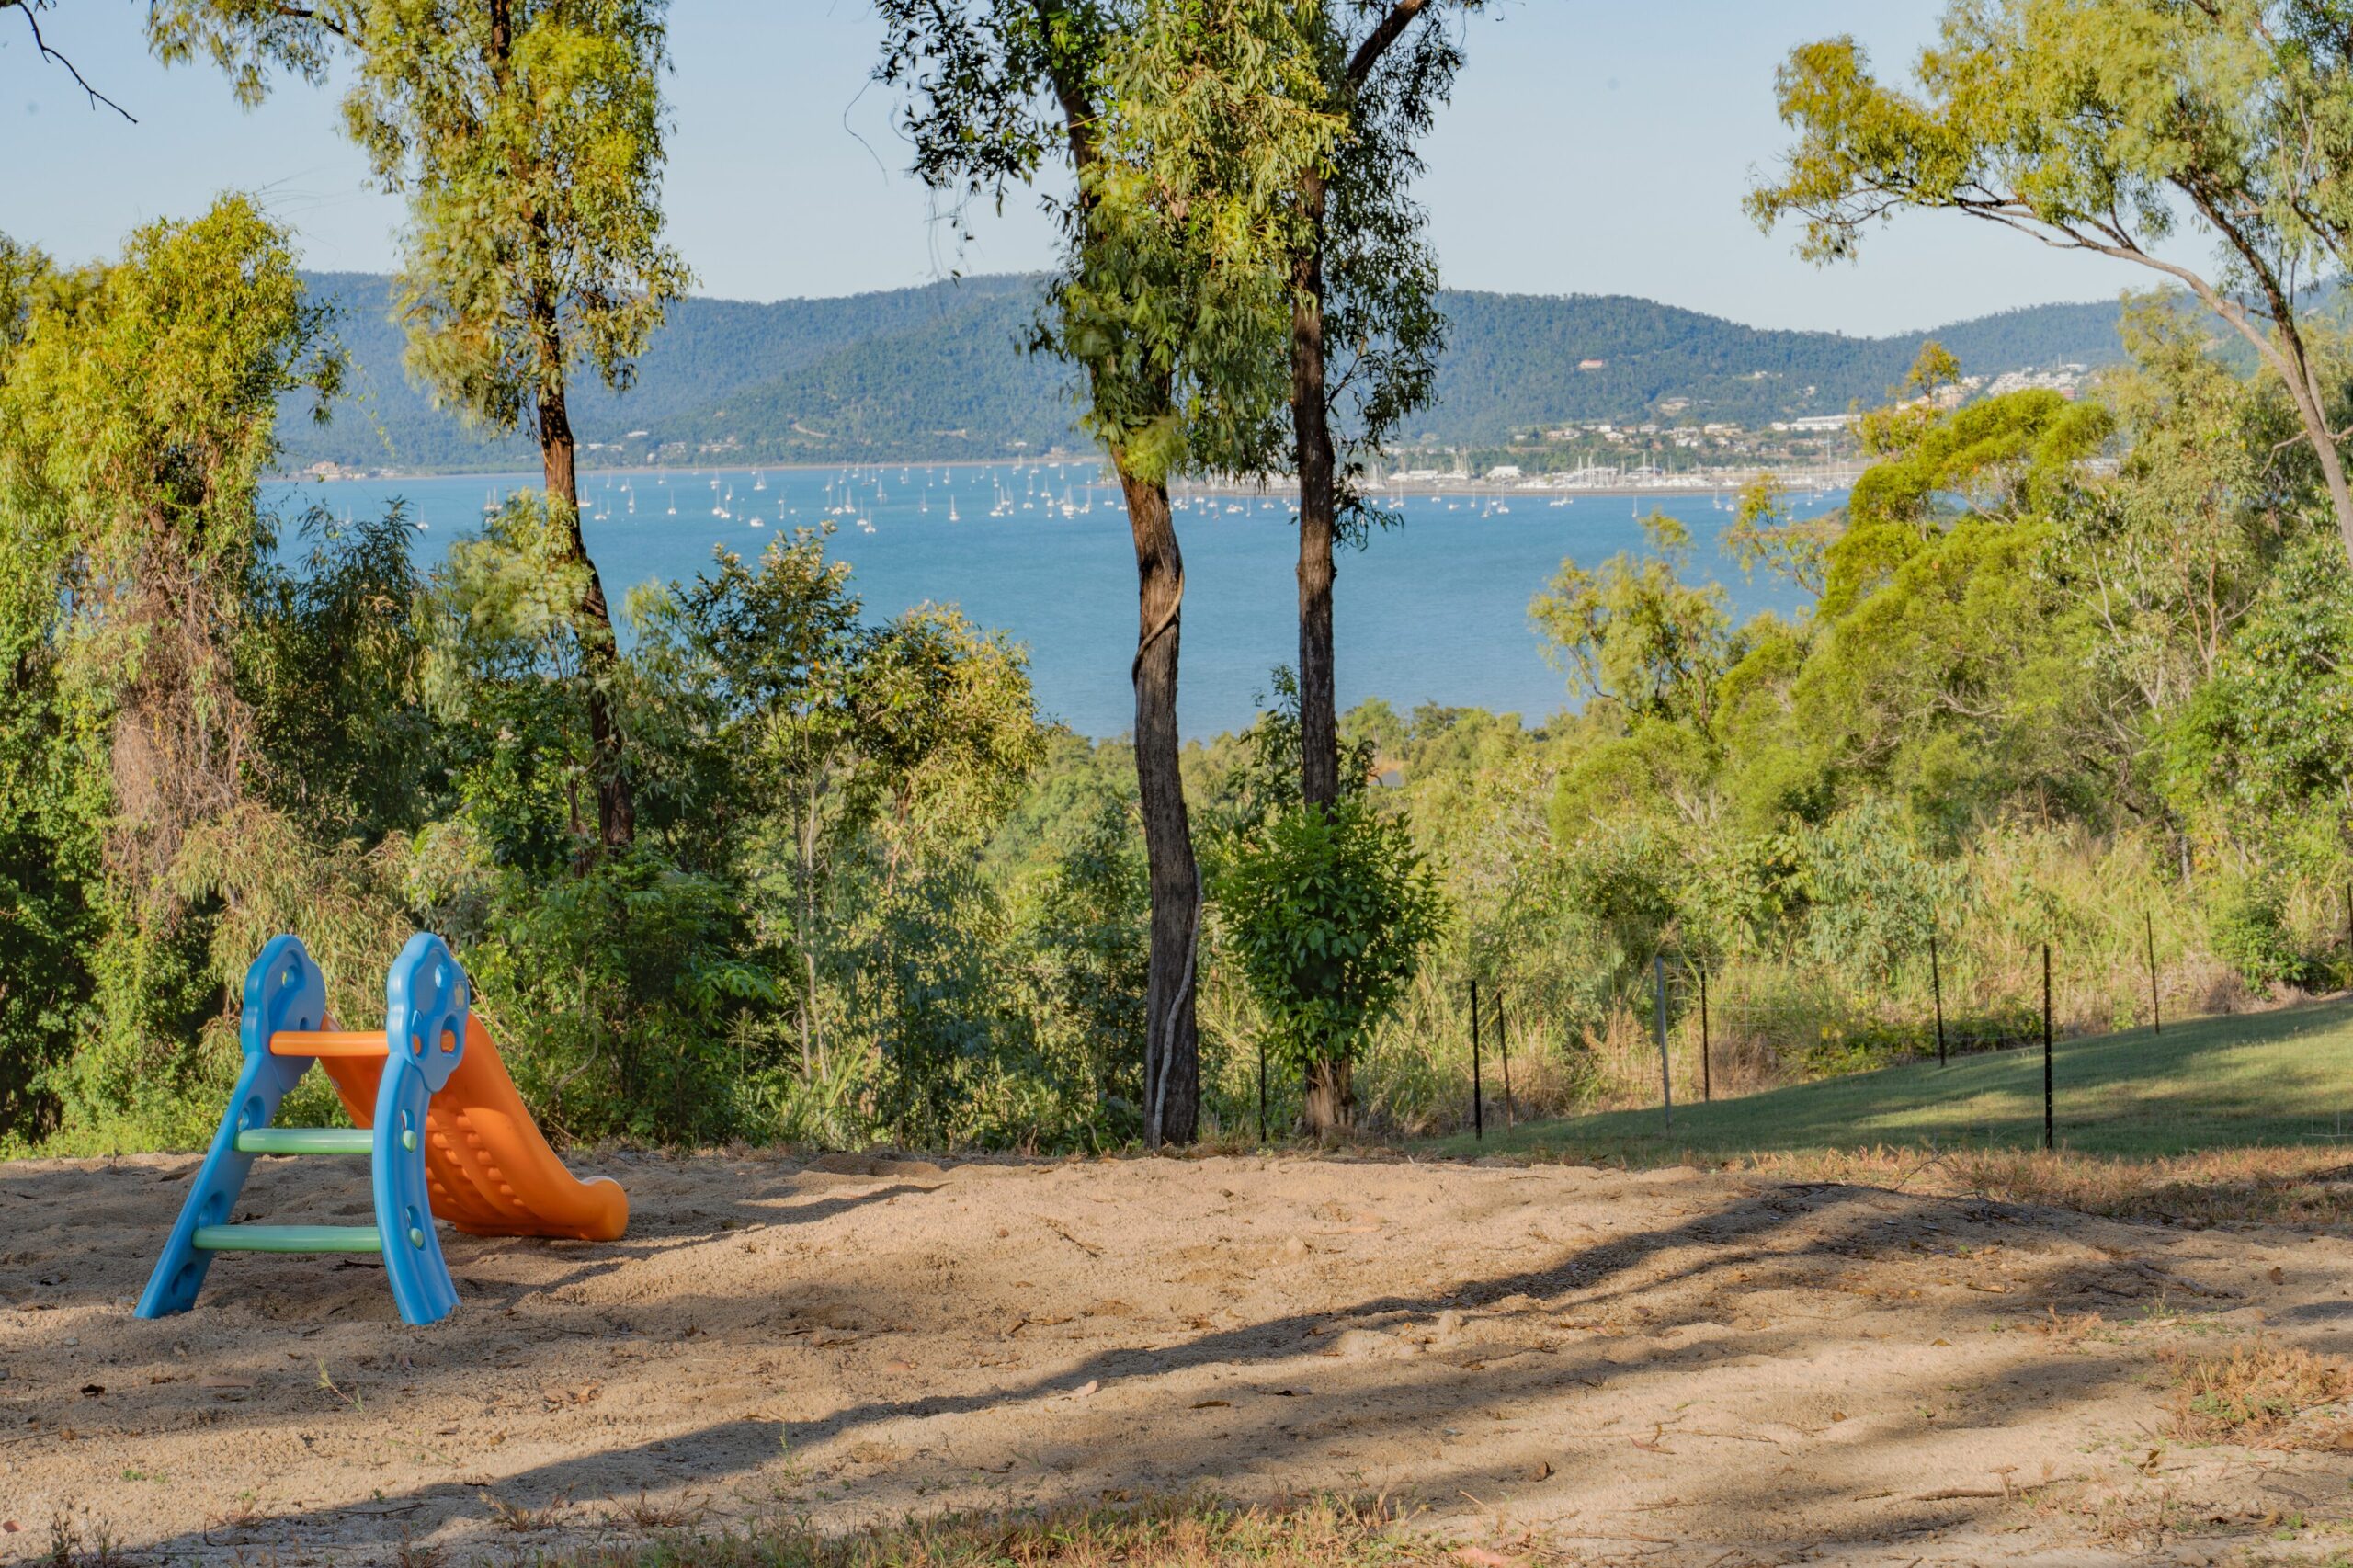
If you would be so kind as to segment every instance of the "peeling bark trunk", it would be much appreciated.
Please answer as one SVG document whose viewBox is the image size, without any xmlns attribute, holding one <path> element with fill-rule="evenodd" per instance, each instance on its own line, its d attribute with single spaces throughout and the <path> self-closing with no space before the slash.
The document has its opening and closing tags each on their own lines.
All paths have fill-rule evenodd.
<svg viewBox="0 0 2353 1568">
<path fill-rule="evenodd" d="M 1148 863 L 1151 903 L 1144 1062 L 1146 1139 L 1149 1147 L 1190 1143 L 1199 1133 L 1199 1080 L 1194 979 L 1199 937 L 1200 891 L 1179 766 L 1176 698 L 1184 572 L 1165 483 L 1139 479 L 1119 462 L 1120 476 L 1128 509 L 1139 572 L 1139 639 L 1131 671 L 1135 698 L 1134 749 Z"/>
<path fill-rule="evenodd" d="M 1324 311 L 1324 283 L 1321 238 L 1326 194 L 1321 176 L 1310 175 L 1302 196 L 1317 240 L 1293 263 L 1292 383 L 1291 403 L 1300 499 L 1299 556 L 1297 564 L 1302 794 L 1307 805 L 1328 808 L 1336 802 L 1339 791 L 1333 618 L 1337 497 L 1335 451 L 1329 419 Z"/>
<path fill-rule="evenodd" d="M 585 546 L 578 496 L 575 446 L 563 388 L 560 382 L 536 398 L 545 485 L 557 528 L 562 530 L 569 562 L 585 569 L 587 583 L 578 611 L 577 630 L 589 684 L 587 697 L 600 846 L 607 850 L 627 846 L 634 838 L 633 799 L 625 769 L 621 736 L 611 689 L 619 666 L 617 640 L 601 579 Z"/>
<path fill-rule="evenodd" d="M 1300 503 L 1298 564 L 1300 773 L 1302 803 L 1307 809 L 1327 811 L 1337 803 L 1340 789 L 1333 620 L 1337 510 L 1336 460 L 1330 426 L 1324 310 L 1325 290 L 1322 235 L 1328 195 L 1322 175 L 1312 173 L 1302 182 L 1302 199 L 1314 238 L 1293 263 L 1292 381 L 1291 405 Z M 1318 1058 L 1305 1068 L 1302 1115 L 1307 1131 L 1320 1139 L 1342 1132 L 1352 1124 L 1354 1105 L 1350 1067 L 1345 1060 Z"/>
</svg>

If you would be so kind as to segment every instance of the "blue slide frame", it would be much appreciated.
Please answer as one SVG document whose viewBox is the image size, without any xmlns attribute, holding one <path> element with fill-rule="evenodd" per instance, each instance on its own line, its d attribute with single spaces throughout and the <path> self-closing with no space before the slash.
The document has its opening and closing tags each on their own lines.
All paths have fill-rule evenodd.
<svg viewBox="0 0 2353 1568">
<path fill-rule="evenodd" d="M 244 1062 L 233 1095 L 135 1312 L 144 1319 L 187 1311 L 195 1303 L 217 1251 L 379 1251 L 402 1320 L 416 1326 L 439 1321 L 458 1304 L 432 1216 L 425 1155 L 429 1102 L 462 1060 L 472 989 L 461 967 L 438 937 L 418 932 L 392 964 L 387 979 L 386 1051 L 368 1145 L 376 1222 L 372 1245 L 364 1229 L 242 1227 L 233 1222 L 234 1207 L 256 1154 L 240 1147 L 241 1137 L 271 1128 L 283 1100 L 317 1058 L 270 1053 L 269 1041 L 278 1032 L 322 1030 L 326 1025 L 324 976 L 296 936 L 283 935 L 270 940 L 246 974 L 240 1034 Z"/>
</svg>

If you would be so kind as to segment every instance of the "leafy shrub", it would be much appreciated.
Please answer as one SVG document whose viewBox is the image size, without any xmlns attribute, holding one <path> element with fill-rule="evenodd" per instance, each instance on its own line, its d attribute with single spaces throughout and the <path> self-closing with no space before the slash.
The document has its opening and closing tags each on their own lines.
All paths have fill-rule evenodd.
<svg viewBox="0 0 2353 1568">
<path fill-rule="evenodd" d="M 2284 892 L 2274 881 L 2258 875 L 2225 885 L 2216 899 L 2211 916 L 2211 939 L 2214 952 L 2258 993 L 2268 993 L 2275 985 L 2302 978 L 2305 967 L 2286 921 Z"/>
<path fill-rule="evenodd" d="M 1920 857 L 1893 806 L 1875 800 L 1844 812 L 1820 826 L 1802 828 L 1797 835 L 1810 896 L 1804 946 L 1819 962 L 1885 980 L 1907 959 L 1925 952 L 1941 917 L 1949 919 L 1959 906 L 1963 882 L 1955 867 Z"/>
<path fill-rule="evenodd" d="M 547 881 L 506 872 L 499 881 L 491 936 L 460 954 L 477 983 L 480 1006 L 501 1033 L 524 1097 L 561 1133 L 577 1140 L 619 1135 L 672 1143 L 709 1142 L 739 1135 L 750 1122 L 748 1091 L 760 1062 L 745 1060 L 744 1014 L 778 999 L 769 971 L 742 959 L 741 904 L 725 884 L 676 869 L 656 849 L 642 845 L 597 862 L 579 874 Z"/>
<path fill-rule="evenodd" d="M 1134 1043 L 1143 1039 L 1148 967 L 1149 890 L 1143 848 L 1127 801 L 1108 795 L 1092 803 L 1052 864 L 1022 940 L 1036 997 L 1036 1048 L 1054 1077 L 1076 1086 L 1088 1108 L 1083 1137 L 1115 1142 L 1142 1135 L 1142 1062 Z"/>
<path fill-rule="evenodd" d="M 1267 1040 L 1275 1056 L 1294 1067 L 1352 1062 L 1410 983 L 1426 948 L 1438 936 L 1448 915 L 1443 893 L 1403 824 L 1384 816 L 1359 796 L 1325 810 L 1300 806 L 1283 811 L 1241 840 L 1220 882 L 1219 903 L 1245 985 L 1264 1016 Z"/>
</svg>

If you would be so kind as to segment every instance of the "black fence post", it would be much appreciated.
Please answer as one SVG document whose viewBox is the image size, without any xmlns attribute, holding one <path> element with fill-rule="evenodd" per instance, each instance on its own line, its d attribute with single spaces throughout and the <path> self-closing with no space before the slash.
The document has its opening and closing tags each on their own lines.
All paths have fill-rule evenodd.
<svg viewBox="0 0 2353 1568">
<path fill-rule="evenodd" d="M 2043 1095 L 2044 1146 L 2047 1153 L 2055 1151 L 2053 1104 L 2052 1035 L 2052 1013 L 2050 945 L 2046 941 L 2042 947 L 2043 987 Z"/>
<path fill-rule="evenodd" d="M 1663 954 L 1654 954 L 1654 979 L 1655 997 L 1654 1022 L 1661 1063 L 1663 1105 L 1665 1130 L 1672 1131 L 1672 1101 L 1667 1028 L 1666 990 Z"/>
<path fill-rule="evenodd" d="M 1474 1138 L 1483 1140 L 1483 1115 L 1481 1065 L 1480 1019 L 1478 988 L 1475 978 L 1470 982 L 1470 989 L 1472 1055 L 1472 1090 L 1474 1126 Z"/>
<path fill-rule="evenodd" d="M 1939 1064 L 1943 1066 L 1949 1063 L 1948 1047 L 1941 1000 L 1940 963 L 1937 934 L 1932 930 L 1930 937 L 1930 949 L 1936 1034 Z"/>
<path fill-rule="evenodd" d="M 1497 1012 L 1497 1035 L 1502 1064 L 1505 1104 L 1507 1129 L 1517 1124 L 1511 1085 L 1507 1027 L 1503 989 L 1499 985 L 1496 989 L 1495 1001 Z"/>
<path fill-rule="evenodd" d="M 1711 1102 L 1711 1052 L 1707 972 L 1702 965 L 1697 969 L 1702 1044 L 1702 1076 L 1703 1102 Z"/>
<path fill-rule="evenodd" d="M 1258 1120 L 1259 1141 L 1263 1146 L 1267 1141 L 1268 1083 L 1266 1048 L 1262 1039 L 1258 1047 Z"/>
<path fill-rule="evenodd" d="M 2160 994 L 2157 966 L 2154 953 L 2153 915 L 2144 911 L 2144 930 L 2146 937 L 2146 955 L 2150 980 L 2153 1035 L 2162 1034 Z"/>
</svg>

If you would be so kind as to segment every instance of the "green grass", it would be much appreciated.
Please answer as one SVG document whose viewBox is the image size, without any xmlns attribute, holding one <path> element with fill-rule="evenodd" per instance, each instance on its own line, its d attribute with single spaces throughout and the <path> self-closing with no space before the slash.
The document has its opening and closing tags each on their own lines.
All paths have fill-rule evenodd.
<svg viewBox="0 0 2353 1568">
<path fill-rule="evenodd" d="M 2268 1013 L 2186 1020 L 2154 1034 L 2145 1028 L 2059 1043 L 2054 1052 L 2054 1109 L 2059 1147 L 2083 1153 L 2147 1158 L 2219 1148 L 2302 1145 L 2353 1150 L 2353 1003 L 2328 1000 Z M 1436 1142 L 1442 1153 L 1554 1154 L 1653 1164 L 1686 1153 L 1720 1156 L 1881 1147 L 2039 1149 L 2042 1136 L 2042 1061 L 2040 1046 L 1899 1066 L 1699 1104 L 1696 1085 L 1678 1084 L 1671 1131 L 1656 1107 L 1502 1127 L 1492 1111 L 1483 1142 L 1463 1133 Z"/>
</svg>

